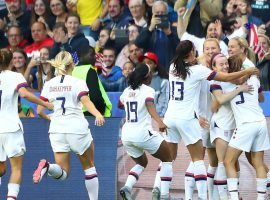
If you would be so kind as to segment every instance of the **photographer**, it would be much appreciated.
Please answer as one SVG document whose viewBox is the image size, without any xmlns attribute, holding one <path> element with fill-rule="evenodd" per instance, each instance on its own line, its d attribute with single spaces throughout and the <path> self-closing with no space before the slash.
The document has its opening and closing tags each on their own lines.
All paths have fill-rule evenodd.
<svg viewBox="0 0 270 200">
<path fill-rule="evenodd" d="M 176 29 L 175 27 L 172 27 L 168 19 L 168 6 L 166 2 L 162 1 L 155 1 L 152 8 L 153 15 L 149 27 L 143 29 L 141 33 L 137 38 L 135 42 L 138 47 L 144 49 L 144 51 L 149 51 L 153 52 L 158 56 L 160 65 L 168 71 L 169 63 L 173 56 L 175 52 L 176 46 L 179 42 Z"/>
</svg>

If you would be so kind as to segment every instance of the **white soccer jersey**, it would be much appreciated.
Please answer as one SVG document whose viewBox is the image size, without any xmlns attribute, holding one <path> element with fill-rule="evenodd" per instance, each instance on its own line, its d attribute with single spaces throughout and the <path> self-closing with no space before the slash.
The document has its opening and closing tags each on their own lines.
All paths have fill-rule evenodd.
<svg viewBox="0 0 270 200">
<path fill-rule="evenodd" d="M 69 75 L 61 75 L 63 76 L 58 76 L 45 83 L 40 97 L 43 100 L 52 102 L 54 105 L 54 111 L 51 117 L 51 121 L 49 131 L 51 133 L 63 133 L 84 134 L 89 133 L 88 123 L 83 114 L 82 109 L 82 105 L 80 101 L 81 97 L 88 94 L 88 88 L 85 82 Z"/>
<path fill-rule="evenodd" d="M 199 94 L 198 108 L 196 109 L 199 109 L 195 111 L 197 115 L 197 117 L 201 116 L 205 117 L 209 122 L 210 120 L 212 115 L 211 108 L 212 99 L 210 91 L 210 85 L 212 81 L 203 80 L 201 81 L 200 96 Z"/>
<path fill-rule="evenodd" d="M 26 87 L 27 83 L 25 79 L 22 74 L 6 70 L 0 73 L 0 133 L 13 132 L 18 131 L 16 130 L 22 129 L 22 124 L 19 118 L 18 113 L 18 90 L 22 87 Z"/>
<path fill-rule="evenodd" d="M 184 119 L 188 120 L 194 118 L 194 114 L 197 109 L 198 105 L 201 83 L 202 80 L 212 80 L 217 73 L 202 65 L 196 65 L 189 67 L 190 75 L 187 76 L 185 80 L 181 78 L 174 75 L 173 70 L 173 64 L 171 64 L 169 73 L 170 91 L 170 98 L 167 111 L 166 110 L 165 118 L 168 117 L 173 118 Z"/>
<path fill-rule="evenodd" d="M 247 80 L 247 84 L 253 86 L 254 90 L 255 91 L 248 93 L 244 93 L 242 92 L 230 101 L 231 105 L 234 115 L 237 127 L 244 123 L 248 122 L 252 122 L 261 121 L 265 119 L 263 112 L 259 105 L 258 98 L 258 90 L 260 87 L 260 83 L 257 77 L 253 75 Z M 237 86 L 231 83 L 229 87 L 225 89 L 225 92 L 229 92 L 235 89 Z"/>
<path fill-rule="evenodd" d="M 126 88 L 120 97 L 120 105 L 124 106 L 126 114 L 126 121 L 122 129 L 122 140 L 128 141 L 139 142 L 147 141 L 150 137 L 148 130 L 152 132 L 152 126 L 151 117 L 149 113 L 145 104 L 148 101 L 153 101 L 154 103 L 155 91 L 150 87 L 143 84 L 135 90 L 131 89 L 131 87 Z"/>
<path fill-rule="evenodd" d="M 224 130 L 231 130 L 235 129 L 235 121 L 233 112 L 231 107 L 230 102 L 227 102 L 225 103 L 219 107 L 216 113 L 213 113 L 212 120 L 218 127 Z M 215 90 L 227 91 L 226 90 L 226 88 L 230 87 L 231 83 L 222 82 L 216 81 L 215 81 L 211 84 L 210 89 L 211 93 L 212 92 Z"/>
</svg>

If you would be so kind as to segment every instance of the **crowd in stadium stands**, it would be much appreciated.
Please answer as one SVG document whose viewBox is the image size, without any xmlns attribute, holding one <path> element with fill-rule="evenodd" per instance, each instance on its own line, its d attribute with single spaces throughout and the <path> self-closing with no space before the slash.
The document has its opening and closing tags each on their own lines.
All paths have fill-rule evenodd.
<svg viewBox="0 0 270 200">
<path fill-rule="evenodd" d="M 138 64 L 142 63 L 148 65 L 152 73 L 152 82 L 148 85 L 155 90 L 154 102 L 157 113 L 160 117 L 164 117 L 170 100 L 175 97 L 169 94 L 175 89 L 175 82 L 169 83 L 170 66 L 172 62 L 180 66 L 192 66 L 196 63 L 188 59 L 193 52 L 190 48 L 186 53 L 183 49 L 176 51 L 180 41 L 192 41 L 195 51 L 196 62 L 214 70 L 217 54 L 225 55 L 230 65 L 239 66 L 244 69 L 255 67 L 259 69 L 260 90 L 270 91 L 270 0 L 264 0 L 110 0 L 0 0 L 0 49 L 10 50 L 14 56 L 7 69 L 22 74 L 29 86 L 28 91 L 33 92 L 42 92 L 44 83 L 55 77 L 55 68 L 47 61 L 56 57 L 59 52 L 69 52 L 72 56 L 75 67 L 71 75 L 85 81 L 89 89 L 89 95 L 96 108 L 104 117 L 109 117 L 112 105 L 106 92 L 122 92 L 128 87 L 130 75 Z M 196 112 L 200 120 L 201 127 L 205 127 L 210 118 L 203 109 L 209 108 L 208 101 L 200 98 L 200 111 Z M 29 106 L 21 104 L 19 99 L 18 109 L 20 117 L 34 117 L 33 111 Z M 208 169 L 210 174 L 215 174 L 216 166 Z M 195 165 L 191 164 L 186 174 L 190 176 L 189 170 Z M 84 115 L 91 115 L 88 111 L 84 110 Z M 178 88 L 178 94 L 185 88 Z M 188 49 L 189 42 L 183 46 Z M 218 94 L 212 94 L 218 99 Z M 176 70 L 178 75 L 182 73 Z M 181 51 L 181 55 L 176 54 Z M 201 116 L 202 111 L 205 115 Z"/>
<path fill-rule="evenodd" d="M 235 48 L 245 48 L 245 54 L 250 61 L 261 70 L 260 79 L 263 90 L 270 90 L 270 18 L 268 14 L 270 7 L 269 1 L 263 0 L 185 0 L 156 1 L 150 0 L 108 0 L 104 1 L 72 0 L 0 0 L 0 48 L 12 49 L 14 57 L 9 69 L 23 74 L 27 81 L 32 91 L 41 91 L 43 83 L 55 76 L 53 70 L 45 60 L 54 58 L 59 51 L 66 50 L 74 55 L 77 66 L 86 65 L 97 73 L 86 74 L 85 68 L 79 68 L 83 71 L 75 73 L 90 84 L 94 79 L 97 83 L 90 86 L 95 92 L 89 96 L 104 115 L 109 116 L 110 104 L 106 92 L 122 92 L 127 86 L 128 73 L 134 68 L 134 64 L 141 62 L 151 63 L 152 71 L 154 75 L 151 86 L 155 89 L 157 110 L 162 117 L 165 113 L 169 97 L 168 72 L 170 63 L 175 53 L 176 47 L 180 40 L 191 40 L 196 47 L 198 59 L 203 59 L 205 64 L 209 63 L 210 56 L 201 57 L 205 54 L 203 46 L 205 39 L 216 38 L 223 54 L 231 56 Z M 234 43 L 236 36 L 247 40 L 239 44 Z M 85 51 L 93 53 L 90 55 L 83 55 Z M 85 62 L 89 56 L 89 62 Z"/>
</svg>

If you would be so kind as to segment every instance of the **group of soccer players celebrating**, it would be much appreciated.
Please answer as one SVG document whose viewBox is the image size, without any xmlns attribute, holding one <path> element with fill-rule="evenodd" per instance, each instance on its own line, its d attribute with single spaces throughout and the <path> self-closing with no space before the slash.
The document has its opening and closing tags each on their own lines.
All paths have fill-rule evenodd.
<svg viewBox="0 0 270 200">
<path fill-rule="evenodd" d="M 257 199 L 262 200 L 266 198 L 267 192 L 267 177 L 268 169 L 263 160 L 264 151 L 270 148 L 266 120 L 258 103 L 263 97 L 258 76 L 259 71 L 252 66 L 243 67 L 243 63 L 246 58 L 239 55 L 227 57 L 220 53 L 219 43 L 214 39 L 209 39 L 204 42 L 204 55 L 196 59 L 196 51 L 192 42 L 187 40 L 181 41 L 177 47 L 175 56 L 171 63 L 169 71 L 170 97 L 167 110 L 162 121 L 155 110 L 154 100 L 155 92 L 149 85 L 152 77 L 150 65 L 138 63 L 128 79 L 129 86 L 124 90 L 119 100 L 119 106 L 124 108 L 126 112 L 126 121 L 122 129 L 122 142 L 128 154 L 136 164 L 130 171 L 126 182 L 119 192 L 124 200 L 132 200 L 132 189 L 148 162 L 145 151 L 162 161 L 157 172 L 152 195 L 152 199 L 170 199 L 169 189 L 173 176 L 172 162 L 176 159 L 179 141 L 183 141 L 189 152 L 191 159 L 185 178 L 185 198 L 189 200 L 193 199 L 193 191 L 196 185 L 199 199 L 222 200 L 239 200 L 238 182 L 240 168 L 237 160 L 243 151 L 256 171 L 257 180 Z M 70 53 L 62 51 L 52 60 L 47 61 L 56 69 L 56 77 L 45 83 L 39 99 L 26 90 L 27 83 L 22 75 L 7 70 L 12 57 L 11 51 L 0 50 L 0 177 L 4 174 L 6 169 L 5 162 L 7 156 L 11 164 L 11 174 L 8 186 L 7 200 L 13 200 L 17 198 L 19 191 L 22 174 L 22 162 L 25 149 L 22 125 L 18 116 L 17 105 L 18 95 L 38 104 L 37 112 L 41 117 L 50 121 L 49 136 L 55 160 L 54 165 L 46 160 L 40 161 L 33 175 L 33 183 L 39 183 L 45 174 L 59 180 L 65 180 L 68 176 L 70 168 L 69 157 L 69 152 L 73 151 L 77 154 L 85 174 L 85 184 L 90 200 L 98 200 L 98 178 L 93 159 L 94 151 L 93 140 L 88 125 L 82 111 L 82 104 L 94 116 L 96 125 L 100 126 L 104 124 L 105 120 L 88 97 L 88 89 L 85 82 L 71 76 L 74 65 L 72 57 Z M 207 170 L 204 161 L 205 148 L 209 156 L 209 166 Z M 152 118 L 158 123 L 160 133 L 152 129 Z M 55 110 L 51 115 L 45 114 L 44 109 Z"/>
<path fill-rule="evenodd" d="M 227 199 L 238 200 L 239 196 L 238 186 L 239 182 L 239 168 L 238 159 L 241 153 L 245 152 L 250 164 L 254 167 L 257 177 L 257 200 L 266 199 L 267 193 L 267 175 L 268 169 L 263 160 L 264 151 L 270 148 L 266 120 L 258 103 L 263 97 L 258 77 L 259 71 L 252 65 L 243 67 L 243 63 L 248 63 L 244 55 L 233 55 L 228 58 L 220 52 L 219 42 L 214 39 L 206 39 L 204 43 L 204 55 L 196 59 L 196 51 L 193 43 L 188 40 L 181 41 L 177 47 L 175 56 L 171 63 L 169 71 L 170 97 L 167 110 L 163 120 L 158 117 L 153 107 L 153 89 L 147 86 L 151 78 L 150 67 L 141 63 L 136 66 L 129 79 L 129 86 L 120 97 L 120 105 L 124 107 L 126 112 L 126 121 L 122 130 L 122 140 L 128 154 L 137 163 L 130 171 L 125 186 L 121 188 L 120 193 L 124 200 L 132 200 L 132 188 L 147 165 L 147 160 L 144 150 L 148 151 L 151 155 L 161 160 L 152 193 L 152 199 L 170 199 L 169 187 L 173 176 L 172 163 L 176 158 L 178 145 L 182 139 L 190 154 L 191 161 L 185 175 L 185 200 L 192 200 L 195 185 L 198 191 L 198 199 L 223 200 Z M 151 125 L 151 117 L 158 122 L 159 129 L 163 134 L 154 131 Z M 209 166 L 207 170 L 204 161 L 205 148 L 209 156 Z"/>
</svg>

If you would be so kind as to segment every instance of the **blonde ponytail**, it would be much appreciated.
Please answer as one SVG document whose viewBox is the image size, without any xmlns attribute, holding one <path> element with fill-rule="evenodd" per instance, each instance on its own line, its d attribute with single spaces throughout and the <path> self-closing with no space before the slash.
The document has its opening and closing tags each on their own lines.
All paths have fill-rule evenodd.
<svg viewBox="0 0 270 200">
<path fill-rule="evenodd" d="M 69 70 L 72 64 L 74 66 L 73 59 L 70 53 L 66 51 L 61 51 L 56 55 L 55 59 L 54 59 L 47 61 L 49 63 L 54 67 L 56 68 L 56 75 L 66 75 Z"/>
</svg>

